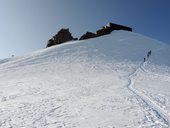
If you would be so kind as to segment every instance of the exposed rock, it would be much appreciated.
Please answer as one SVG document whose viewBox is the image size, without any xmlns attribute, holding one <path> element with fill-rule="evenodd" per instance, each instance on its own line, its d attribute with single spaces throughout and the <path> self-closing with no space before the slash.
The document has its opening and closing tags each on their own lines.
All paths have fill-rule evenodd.
<svg viewBox="0 0 170 128">
<path fill-rule="evenodd" d="M 113 31 L 116 30 L 121 30 L 132 31 L 132 28 L 125 26 L 112 23 L 108 23 L 107 25 L 102 27 L 102 28 L 98 30 L 94 33 L 90 32 L 87 32 L 79 38 L 79 40 L 83 40 L 97 37 L 109 34 Z M 63 28 L 54 36 L 52 36 L 54 37 L 50 39 L 47 44 L 46 47 L 50 47 L 54 45 L 60 44 L 68 41 L 74 40 L 78 40 L 78 38 L 73 38 L 67 27 L 67 29 Z"/>
<path fill-rule="evenodd" d="M 50 40 L 49 39 L 46 47 L 50 47 L 54 45 L 55 45 L 54 41 L 55 40 L 51 39 Z"/>
<path fill-rule="evenodd" d="M 125 26 L 112 23 L 110 23 L 106 25 L 106 29 L 110 29 L 111 31 L 116 30 L 121 30 L 132 31 L 132 28 Z"/>
<path fill-rule="evenodd" d="M 101 29 L 100 29 L 96 31 L 97 35 L 97 36 L 101 36 L 104 35 L 109 34 L 113 31 L 116 30 L 121 30 L 132 31 L 132 28 L 125 26 L 120 25 L 112 23 L 108 23 L 108 24 Z"/>
<path fill-rule="evenodd" d="M 79 39 L 77 38 L 72 39 L 75 41 Z"/>
<path fill-rule="evenodd" d="M 69 29 L 65 29 L 63 28 L 54 36 L 53 37 L 53 38 L 49 40 L 46 47 L 48 47 L 59 44 L 69 41 L 77 39 L 75 37 L 74 39 L 69 31 Z"/>
<path fill-rule="evenodd" d="M 112 31 L 117 30 L 121 30 L 132 31 L 132 28 L 125 26 L 112 23 L 109 23 L 105 26 L 104 26 L 100 29 L 95 32 L 97 33 L 88 32 L 85 34 L 81 36 L 79 40 L 81 40 L 93 38 L 105 35 L 110 34 Z"/>
<path fill-rule="evenodd" d="M 113 31 L 108 27 L 103 27 L 103 28 L 96 31 L 97 36 L 101 36 L 104 35 L 109 34 Z"/>
<path fill-rule="evenodd" d="M 82 35 L 79 40 L 83 40 L 93 38 L 98 36 L 94 33 L 90 32 L 86 32 L 86 34 Z"/>
</svg>

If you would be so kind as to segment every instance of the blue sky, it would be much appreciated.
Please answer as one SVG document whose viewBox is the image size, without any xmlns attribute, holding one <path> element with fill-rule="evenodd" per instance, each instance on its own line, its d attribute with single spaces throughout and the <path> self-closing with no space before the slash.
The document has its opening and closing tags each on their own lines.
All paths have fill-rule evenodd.
<svg viewBox="0 0 170 128">
<path fill-rule="evenodd" d="M 0 58 L 10 57 L 12 55 L 19 55 L 40 49 L 44 48 L 48 40 L 62 28 L 69 28 L 72 33 L 74 37 L 79 37 L 87 31 L 96 31 L 96 30 L 109 22 L 111 22 L 129 26 L 133 28 L 134 32 L 135 32 L 157 39 L 166 43 L 170 44 L 170 14 L 169 16 L 170 8 L 170 0 L 0 0 Z"/>
</svg>

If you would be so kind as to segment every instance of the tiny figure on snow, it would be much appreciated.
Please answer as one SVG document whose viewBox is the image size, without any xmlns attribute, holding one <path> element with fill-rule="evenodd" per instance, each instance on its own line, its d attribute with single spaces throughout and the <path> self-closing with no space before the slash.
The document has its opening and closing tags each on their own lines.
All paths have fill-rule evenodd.
<svg viewBox="0 0 170 128">
<path fill-rule="evenodd" d="M 147 58 L 149 58 L 151 54 L 151 49 L 147 54 Z"/>
<path fill-rule="evenodd" d="M 149 52 L 149 55 L 151 55 L 151 49 Z"/>
<path fill-rule="evenodd" d="M 147 54 L 147 60 L 149 57 L 149 51 Z"/>
<path fill-rule="evenodd" d="M 144 62 L 146 62 L 146 58 L 144 58 Z"/>
</svg>

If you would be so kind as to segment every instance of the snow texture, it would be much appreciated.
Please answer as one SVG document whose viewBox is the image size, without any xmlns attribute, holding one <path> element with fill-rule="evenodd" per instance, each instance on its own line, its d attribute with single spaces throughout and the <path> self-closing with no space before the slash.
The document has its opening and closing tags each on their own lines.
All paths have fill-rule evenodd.
<svg viewBox="0 0 170 128">
<path fill-rule="evenodd" d="M 156 40 L 143 36 L 139 34 L 125 31 L 114 31 L 112 34 L 92 39 L 79 41 L 75 41 L 52 47 L 21 56 L 4 59 L 0 60 L 0 128 L 169 128 L 170 126 L 170 46 Z M 150 50 L 152 51 L 148 59 L 147 55 Z M 144 62 L 144 57 L 147 60 Z"/>
</svg>

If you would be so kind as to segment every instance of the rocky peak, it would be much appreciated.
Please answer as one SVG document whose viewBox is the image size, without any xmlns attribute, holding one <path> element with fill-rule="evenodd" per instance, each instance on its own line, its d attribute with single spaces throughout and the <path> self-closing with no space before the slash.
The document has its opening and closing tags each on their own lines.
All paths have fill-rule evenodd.
<svg viewBox="0 0 170 128">
<path fill-rule="evenodd" d="M 54 45 L 60 44 L 68 41 L 74 40 L 76 38 L 73 38 L 71 33 L 70 33 L 68 28 L 63 28 L 59 31 L 58 32 L 57 34 L 52 37 L 54 38 L 49 39 L 46 47 L 50 47 Z"/>
<path fill-rule="evenodd" d="M 110 34 L 112 31 L 117 30 L 121 30 L 132 31 L 132 28 L 125 26 L 112 23 L 108 23 L 105 27 L 104 25 L 101 29 L 98 29 L 95 33 L 91 32 L 87 32 L 80 37 L 79 40 L 83 40 L 87 39 L 94 38 L 105 35 Z M 59 32 L 50 39 L 48 40 L 47 45 L 46 47 L 50 47 L 54 45 L 56 45 L 69 41 L 73 40 L 77 40 L 77 38 L 73 38 L 71 33 L 70 33 L 68 28 L 62 28 Z"/>
</svg>

